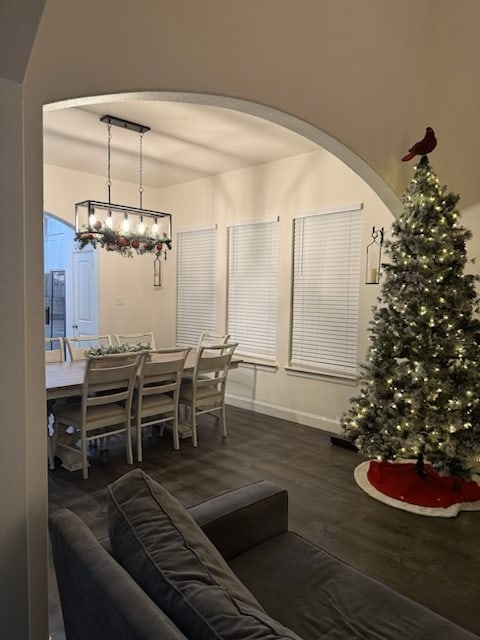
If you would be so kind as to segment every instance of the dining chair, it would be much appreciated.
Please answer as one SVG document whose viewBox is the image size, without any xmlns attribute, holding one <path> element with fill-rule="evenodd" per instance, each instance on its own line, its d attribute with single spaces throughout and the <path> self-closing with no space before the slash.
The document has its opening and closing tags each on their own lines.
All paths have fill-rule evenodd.
<svg viewBox="0 0 480 640">
<path fill-rule="evenodd" d="M 125 444 L 128 464 L 133 464 L 133 457 L 131 431 L 131 414 L 133 394 L 136 376 L 145 354 L 135 352 L 91 357 L 86 358 L 81 400 L 79 404 L 58 403 L 54 408 L 55 424 L 54 426 L 58 441 L 66 448 L 78 452 L 77 444 L 79 440 L 82 460 L 82 474 L 84 479 L 88 479 L 87 442 L 121 433 L 125 433 Z M 68 434 L 67 442 L 62 442 L 62 436 L 70 426 L 75 429 L 74 435 Z"/>
<path fill-rule="evenodd" d="M 65 361 L 65 357 L 64 342 L 62 337 L 57 337 L 53 338 L 44 338 L 45 346 L 45 363 L 52 363 L 59 362 L 61 363 Z"/>
<path fill-rule="evenodd" d="M 69 337 L 65 338 L 69 360 L 72 362 L 86 359 L 85 351 L 92 348 L 111 346 L 112 342 L 110 335 L 105 334 L 103 335 L 81 335 L 73 337 Z"/>
<path fill-rule="evenodd" d="M 225 412 L 225 392 L 230 362 L 238 343 L 231 343 L 200 345 L 197 351 L 195 366 L 191 380 L 182 381 L 179 403 L 185 407 L 192 433 L 192 443 L 195 448 L 198 444 L 197 431 L 197 419 L 199 415 L 207 413 L 216 416 L 221 423 L 223 437 L 227 436 Z"/>
<path fill-rule="evenodd" d="M 230 338 L 230 334 L 223 334 L 207 331 L 203 331 L 199 337 L 198 346 L 212 344 L 223 344 L 227 343 Z"/>
<path fill-rule="evenodd" d="M 154 350 L 156 349 L 154 336 L 152 332 L 137 332 L 139 333 L 119 334 L 115 334 L 115 339 L 117 344 L 149 344 L 149 349 Z"/>
<path fill-rule="evenodd" d="M 136 433 L 137 457 L 138 462 L 142 461 L 142 444 L 143 428 L 170 422 L 172 426 L 174 449 L 179 450 L 178 415 L 179 395 L 185 361 L 190 350 L 189 347 L 159 349 L 146 354 L 141 369 L 135 388 L 132 414 L 135 421 Z"/>
<path fill-rule="evenodd" d="M 56 363 L 63 363 L 65 360 L 65 351 L 64 342 L 62 337 L 57 337 L 53 338 L 44 338 L 45 358 L 45 364 Z M 52 410 L 55 403 L 54 400 L 46 403 L 47 438 L 47 447 L 49 466 L 50 469 L 54 469 L 54 447 L 53 415 Z"/>
</svg>

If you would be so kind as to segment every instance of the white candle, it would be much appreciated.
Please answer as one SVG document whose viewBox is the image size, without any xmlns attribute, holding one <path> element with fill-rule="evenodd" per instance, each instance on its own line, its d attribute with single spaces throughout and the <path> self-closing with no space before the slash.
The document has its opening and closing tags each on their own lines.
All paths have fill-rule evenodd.
<svg viewBox="0 0 480 640">
<path fill-rule="evenodd" d="M 368 283 L 376 283 L 377 281 L 377 277 L 378 273 L 377 268 L 370 268 L 369 271 L 369 276 Z"/>
</svg>

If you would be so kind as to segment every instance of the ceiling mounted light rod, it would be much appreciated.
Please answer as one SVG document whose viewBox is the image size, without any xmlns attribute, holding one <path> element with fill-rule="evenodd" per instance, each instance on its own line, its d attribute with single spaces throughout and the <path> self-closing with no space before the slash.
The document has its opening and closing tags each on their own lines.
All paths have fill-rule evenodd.
<svg viewBox="0 0 480 640">
<path fill-rule="evenodd" d="M 75 239 L 80 249 L 89 246 L 104 248 L 108 251 L 115 251 L 124 256 L 132 256 L 136 254 L 153 253 L 158 258 L 167 256 L 167 249 L 171 249 L 172 217 L 170 213 L 143 208 L 143 135 L 150 130 L 150 127 L 109 115 L 101 116 L 100 121 L 108 125 L 107 150 L 107 181 L 108 203 L 90 199 L 75 204 L 76 234 Z M 111 199 L 111 129 L 113 125 L 139 133 L 139 207 L 121 204 L 112 204 Z"/>
<path fill-rule="evenodd" d="M 129 121 L 124 119 L 109 115 L 105 115 L 100 118 L 100 121 L 107 124 L 116 126 L 143 134 L 151 130 L 151 128 L 147 126 Z"/>
</svg>

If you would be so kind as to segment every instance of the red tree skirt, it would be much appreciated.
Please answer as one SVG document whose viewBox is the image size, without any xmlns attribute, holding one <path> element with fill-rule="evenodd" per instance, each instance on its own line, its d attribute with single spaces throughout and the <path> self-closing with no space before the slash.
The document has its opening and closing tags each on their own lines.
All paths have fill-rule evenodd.
<svg viewBox="0 0 480 640">
<path fill-rule="evenodd" d="M 425 464 L 426 475 L 422 477 L 415 472 L 415 463 L 410 461 L 403 461 L 394 463 L 385 461 L 369 461 L 361 464 L 355 470 L 355 478 L 360 487 L 373 497 L 395 507 L 421 514 L 448 517 L 457 515 L 460 510 L 480 510 L 480 485 L 474 481 L 456 481 L 450 476 L 441 476 L 431 468 L 430 464 Z"/>
</svg>

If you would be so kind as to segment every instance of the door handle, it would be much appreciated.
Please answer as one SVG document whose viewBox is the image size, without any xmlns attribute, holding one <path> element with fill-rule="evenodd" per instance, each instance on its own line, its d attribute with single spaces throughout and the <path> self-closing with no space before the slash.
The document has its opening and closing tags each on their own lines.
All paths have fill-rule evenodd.
<svg viewBox="0 0 480 640">
<path fill-rule="evenodd" d="M 50 307 L 46 307 L 45 310 L 45 323 L 46 325 L 50 325 Z"/>
</svg>

